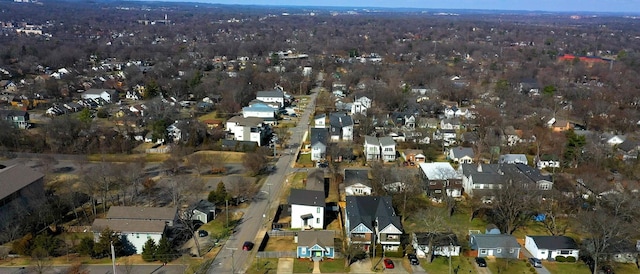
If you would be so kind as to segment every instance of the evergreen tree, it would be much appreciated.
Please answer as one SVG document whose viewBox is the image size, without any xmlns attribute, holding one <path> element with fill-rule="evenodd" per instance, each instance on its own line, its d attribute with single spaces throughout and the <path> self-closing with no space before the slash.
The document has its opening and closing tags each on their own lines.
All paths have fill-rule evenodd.
<svg viewBox="0 0 640 274">
<path fill-rule="evenodd" d="M 215 204 L 221 204 L 225 202 L 225 201 L 229 199 L 229 195 L 226 189 L 225 184 L 221 181 L 217 184 L 217 188 L 215 191 L 211 191 L 208 196 L 208 200 L 211 202 Z"/>
<path fill-rule="evenodd" d="M 143 260 L 149 262 L 154 261 L 156 260 L 156 256 L 157 248 L 155 241 L 151 238 L 150 237 L 143 247 L 141 255 Z"/>
<path fill-rule="evenodd" d="M 84 237 L 86 238 L 82 238 L 79 244 L 76 248 L 78 252 L 82 255 L 86 255 L 93 256 L 95 242 L 94 242 L 93 238 L 89 237 Z"/>
<path fill-rule="evenodd" d="M 174 253 L 175 253 L 171 245 L 166 237 L 162 237 L 157 247 L 155 257 L 159 260 L 164 263 L 166 263 L 170 261 L 174 258 Z"/>
<path fill-rule="evenodd" d="M 119 235 L 114 231 L 108 228 L 106 228 L 101 232 L 100 237 L 98 242 L 94 244 L 94 256 L 101 258 L 110 256 L 111 252 L 111 244 L 113 244 L 116 255 L 120 256 L 124 255 L 123 248 L 123 244 Z"/>
</svg>

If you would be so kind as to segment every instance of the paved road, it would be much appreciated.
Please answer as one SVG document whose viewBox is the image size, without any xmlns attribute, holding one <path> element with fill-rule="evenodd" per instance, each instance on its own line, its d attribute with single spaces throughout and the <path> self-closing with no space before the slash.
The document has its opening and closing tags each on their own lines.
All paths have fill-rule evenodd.
<svg viewBox="0 0 640 274">
<path fill-rule="evenodd" d="M 292 165 L 295 160 L 295 153 L 283 153 L 277 162 L 275 172 L 269 176 L 260 191 L 269 193 L 268 199 L 256 199 L 246 210 L 241 222 L 236 228 L 235 232 L 226 242 L 221 250 L 213 261 L 209 269 L 208 273 L 244 273 L 249 267 L 255 256 L 259 243 L 267 229 L 278 205 L 277 201 L 282 193 L 285 177 L 293 170 Z M 304 113 L 300 118 L 296 127 L 290 129 L 291 137 L 288 142 L 291 147 L 300 148 L 304 134 L 307 131 L 311 113 L 315 105 L 316 96 L 318 92 L 316 91 L 311 95 Z M 242 246 L 245 241 L 250 241 L 256 244 L 255 249 L 249 252 L 242 250 Z"/>
<path fill-rule="evenodd" d="M 186 265 L 170 265 L 162 266 L 162 264 L 153 265 L 153 264 L 146 265 L 116 266 L 116 272 L 119 273 L 154 274 L 180 274 L 184 273 L 186 269 Z M 92 274 L 104 274 L 113 273 L 113 269 L 112 265 L 83 265 L 81 269 L 87 270 Z M 21 267 L 0 267 L 0 274 L 18 274 L 37 273 L 33 267 L 26 266 L 23 270 Z M 45 269 L 44 273 L 48 274 L 53 273 L 64 273 L 68 270 L 69 266 L 53 266 Z"/>
</svg>

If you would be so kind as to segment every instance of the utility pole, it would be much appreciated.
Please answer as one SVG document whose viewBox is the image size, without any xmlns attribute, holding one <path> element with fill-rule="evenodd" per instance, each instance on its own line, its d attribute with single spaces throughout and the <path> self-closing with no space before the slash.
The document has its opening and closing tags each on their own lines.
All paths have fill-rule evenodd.
<svg viewBox="0 0 640 274">
<path fill-rule="evenodd" d="M 234 252 L 238 249 L 236 248 L 226 247 L 226 249 L 231 250 L 232 266 L 232 273 L 235 273 L 235 267 Z"/>
<path fill-rule="evenodd" d="M 113 273 L 116 274 L 116 270 L 115 257 L 115 251 L 113 243 L 113 241 L 110 242 L 110 247 L 111 251 L 112 261 Z"/>
<path fill-rule="evenodd" d="M 225 200 L 226 210 L 226 226 L 228 230 L 229 227 L 229 217 L 228 204 L 228 200 Z"/>
</svg>

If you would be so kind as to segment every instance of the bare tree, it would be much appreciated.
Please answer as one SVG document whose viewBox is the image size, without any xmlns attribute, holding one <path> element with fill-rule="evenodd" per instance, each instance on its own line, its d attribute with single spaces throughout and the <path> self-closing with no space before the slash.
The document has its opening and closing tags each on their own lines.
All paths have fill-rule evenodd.
<svg viewBox="0 0 640 274">
<path fill-rule="evenodd" d="M 251 153 L 246 153 L 243 157 L 243 164 L 245 168 L 249 171 L 251 177 L 259 174 L 263 171 L 267 164 L 267 160 L 265 156 L 263 154 L 256 152 L 249 152 Z"/>
<path fill-rule="evenodd" d="M 436 208 L 430 207 L 432 208 L 425 208 L 416 212 L 412 217 L 421 230 L 430 234 L 434 235 L 445 232 L 450 232 L 451 230 L 444 218 L 442 214 Z M 427 260 L 430 264 L 432 262 L 434 250 L 433 245 L 435 238 L 433 236 L 429 238 L 428 248 L 428 252 L 424 251 L 427 255 Z"/>
<path fill-rule="evenodd" d="M 41 274 L 42 274 L 46 272 L 51 268 L 52 264 L 47 251 L 40 247 L 36 247 L 31 253 L 33 268 L 36 273 Z"/>
<path fill-rule="evenodd" d="M 494 191 L 495 200 L 491 203 L 493 204 L 490 216 L 492 221 L 505 233 L 511 234 L 526 223 L 530 219 L 531 215 L 532 201 L 536 199 L 535 192 L 525 186 L 523 181 L 514 176 L 504 175 L 506 177 L 511 177 L 504 181 L 502 189 L 498 189 Z"/>
</svg>

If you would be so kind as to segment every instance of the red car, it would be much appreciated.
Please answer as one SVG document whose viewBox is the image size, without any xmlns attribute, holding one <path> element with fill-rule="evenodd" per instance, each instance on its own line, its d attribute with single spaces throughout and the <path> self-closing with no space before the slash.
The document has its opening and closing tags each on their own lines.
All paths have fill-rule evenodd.
<svg viewBox="0 0 640 274">
<path fill-rule="evenodd" d="M 253 248 L 254 244 L 251 242 L 247 241 L 243 243 L 242 250 L 249 251 Z"/>
<path fill-rule="evenodd" d="M 393 269 L 394 268 L 394 264 L 392 260 L 387 258 L 385 258 L 384 261 L 385 268 L 389 269 Z"/>
</svg>

